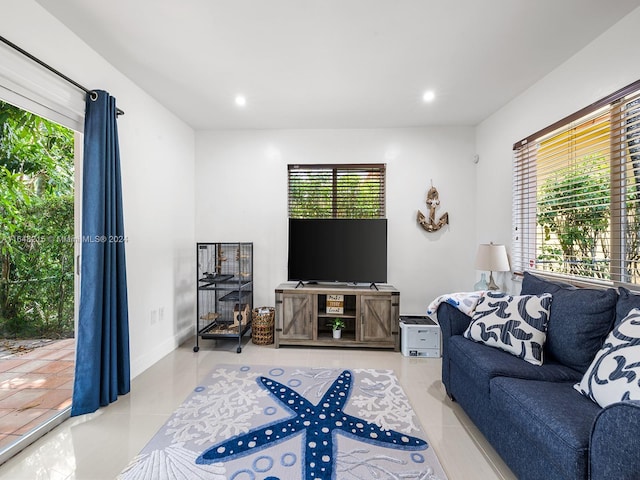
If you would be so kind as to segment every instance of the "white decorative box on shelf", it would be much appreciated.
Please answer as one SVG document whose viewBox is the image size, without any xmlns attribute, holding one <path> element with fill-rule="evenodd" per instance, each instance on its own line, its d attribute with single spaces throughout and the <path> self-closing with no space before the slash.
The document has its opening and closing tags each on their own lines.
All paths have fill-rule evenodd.
<svg viewBox="0 0 640 480">
<path fill-rule="evenodd" d="M 439 325 L 432 319 L 425 315 L 400 315 L 401 344 L 401 351 L 403 356 L 418 357 L 426 357 L 437 358 L 441 356 L 441 334 Z"/>
</svg>

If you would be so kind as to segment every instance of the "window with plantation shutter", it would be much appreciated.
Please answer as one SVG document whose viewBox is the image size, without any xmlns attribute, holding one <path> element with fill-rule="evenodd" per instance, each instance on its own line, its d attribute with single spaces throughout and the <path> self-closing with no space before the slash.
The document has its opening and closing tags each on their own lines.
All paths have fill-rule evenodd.
<svg viewBox="0 0 640 480">
<path fill-rule="evenodd" d="M 385 209 L 385 186 L 386 166 L 382 164 L 348 164 L 332 165 L 288 165 L 288 209 L 290 218 L 384 218 L 386 214 Z"/>
<path fill-rule="evenodd" d="M 639 81 L 514 145 L 513 188 L 513 234 L 512 262 L 516 273 L 529 271 L 559 276 L 575 282 L 597 282 L 609 284 L 640 285 L 640 85 Z"/>
</svg>

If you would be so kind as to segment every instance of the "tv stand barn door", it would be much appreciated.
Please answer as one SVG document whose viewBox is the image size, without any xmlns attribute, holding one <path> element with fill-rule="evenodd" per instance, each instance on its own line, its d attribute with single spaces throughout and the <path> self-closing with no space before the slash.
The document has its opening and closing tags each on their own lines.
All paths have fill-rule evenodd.
<svg viewBox="0 0 640 480">
<path fill-rule="evenodd" d="M 390 348 L 399 351 L 399 308 L 400 293 L 391 285 L 381 285 L 377 291 L 368 287 L 356 286 L 310 285 L 298 286 L 294 283 L 286 283 L 278 286 L 275 292 L 276 306 L 275 337 L 275 346 L 286 345 Z M 334 317 L 342 319 L 345 325 L 340 339 L 334 339 L 329 325 Z M 336 311 L 328 300 L 330 296 L 333 301 L 335 295 L 343 299 L 343 307 Z"/>
<path fill-rule="evenodd" d="M 277 303 L 276 314 L 276 347 L 278 347 L 278 340 L 290 340 L 295 341 L 304 340 L 311 340 L 313 337 L 313 328 L 314 324 L 313 320 L 316 316 L 314 310 L 313 297 L 305 293 L 283 293 Z"/>
<path fill-rule="evenodd" d="M 390 296 L 392 297 L 384 296 L 362 295 L 360 297 L 361 324 L 360 333 L 360 340 L 364 342 L 375 342 L 386 343 L 393 346 L 395 341 L 394 335 L 398 336 L 398 322 L 397 317 L 394 323 L 394 309 L 397 314 L 397 304 L 400 297 Z M 396 306 L 393 305 L 394 299 L 396 300 Z"/>
</svg>

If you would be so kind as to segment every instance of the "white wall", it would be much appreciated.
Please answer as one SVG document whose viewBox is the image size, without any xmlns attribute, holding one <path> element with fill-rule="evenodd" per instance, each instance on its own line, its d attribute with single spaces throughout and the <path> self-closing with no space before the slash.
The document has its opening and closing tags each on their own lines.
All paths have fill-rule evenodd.
<svg viewBox="0 0 640 480">
<path fill-rule="evenodd" d="M 476 215 L 484 221 L 478 222 L 477 235 L 478 242 L 494 241 L 511 246 L 511 189 L 512 147 L 514 143 L 625 86 L 640 78 L 640 64 L 638 60 L 636 28 L 640 21 L 639 7 L 582 50 L 501 109 L 478 126 L 476 140 L 480 160 L 477 177 L 478 201 L 476 205 Z M 514 283 L 511 288 L 517 291 L 520 287 Z"/>
<path fill-rule="evenodd" d="M 471 161 L 475 152 L 474 128 L 415 128 L 417 129 L 204 131 L 196 133 L 196 241 L 254 241 L 255 305 L 274 305 L 274 288 L 287 277 L 287 165 L 299 163 L 387 163 L 388 281 L 401 291 L 401 313 L 423 313 L 431 300 L 441 293 L 471 289 L 474 282 L 475 230 L 476 165 Z M 436 214 L 449 213 L 450 225 L 435 233 L 427 233 L 416 222 L 417 211 L 429 212 L 424 201 L 432 180 L 440 195 L 441 207 Z"/>
<path fill-rule="evenodd" d="M 194 131 L 116 70 L 64 26 L 32 0 L 3 1 L 0 30 L 5 37 L 87 87 L 108 90 L 117 100 L 117 105 L 127 113 L 118 120 L 125 215 L 125 230 L 129 240 L 126 247 L 129 300 L 131 371 L 133 378 L 175 348 L 181 340 L 193 333 L 195 313 L 194 305 L 195 273 L 193 268 L 194 240 Z M 155 321 L 152 326 L 152 311 L 156 311 Z"/>
</svg>

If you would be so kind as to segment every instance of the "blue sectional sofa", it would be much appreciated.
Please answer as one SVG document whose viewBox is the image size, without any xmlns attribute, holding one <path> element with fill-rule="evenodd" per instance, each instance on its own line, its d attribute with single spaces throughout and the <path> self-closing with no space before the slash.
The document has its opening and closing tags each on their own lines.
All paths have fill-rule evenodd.
<svg viewBox="0 0 640 480">
<path fill-rule="evenodd" d="M 580 381 L 611 330 L 634 308 L 640 308 L 640 296 L 623 289 L 586 289 L 549 281 L 526 273 L 520 295 L 551 293 L 552 299 L 543 352 L 544 360 L 541 366 L 529 363 L 515 355 L 468 339 L 463 334 L 473 319 L 446 302 L 436 310 L 443 337 L 442 380 L 449 396 L 460 405 L 519 479 L 595 479 L 620 480 L 640 478 L 640 401 L 629 400 L 602 407 L 573 388 Z"/>
</svg>

